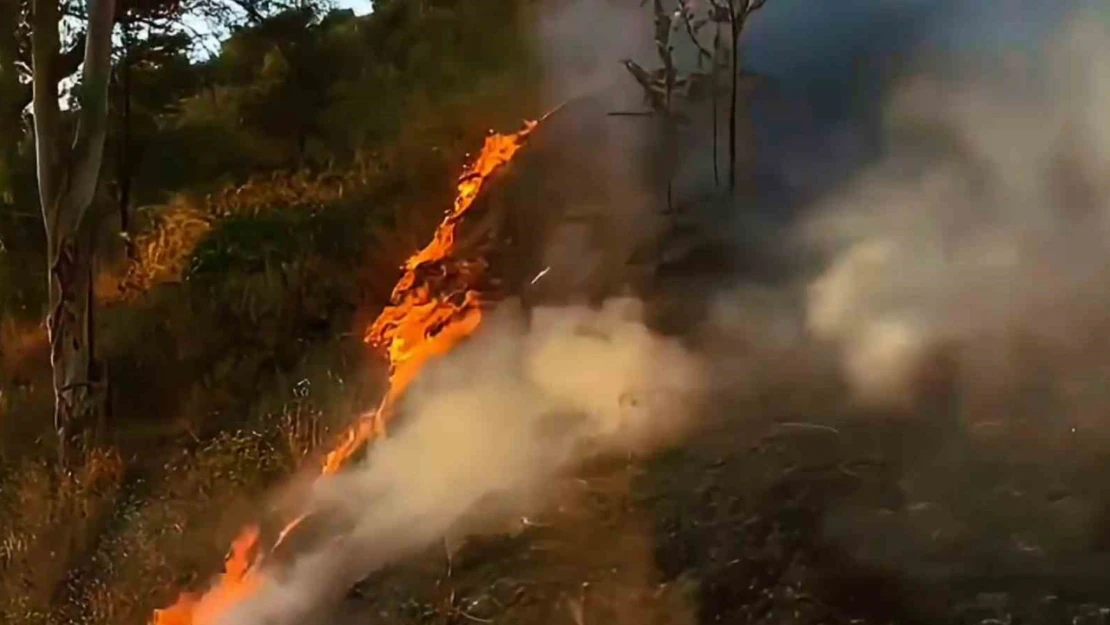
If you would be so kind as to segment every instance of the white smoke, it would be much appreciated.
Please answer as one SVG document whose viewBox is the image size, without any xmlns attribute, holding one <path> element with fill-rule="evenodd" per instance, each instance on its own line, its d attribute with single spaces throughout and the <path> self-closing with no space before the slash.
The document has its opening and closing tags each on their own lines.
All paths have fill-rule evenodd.
<svg viewBox="0 0 1110 625">
<path fill-rule="evenodd" d="M 547 95 L 552 105 L 609 89 L 618 81 L 631 81 L 620 62 L 627 58 L 641 58 L 653 54 L 652 13 L 638 0 L 559 0 L 548 4 L 539 19 L 537 30 L 537 41 L 544 66 Z"/>
<path fill-rule="evenodd" d="M 535 40 L 544 71 L 544 97 L 547 107 L 565 106 L 542 127 L 529 149 L 543 153 L 542 165 L 534 172 L 544 190 L 531 223 L 549 223 L 544 230 L 541 264 L 534 270 L 551 269 L 533 291 L 563 301 L 578 301 L 584 296 L 619 292 L 617 285 L 629 282 L 629 261 L 638 249 L 656 239 L 663 225 L 658 212 L 661 197 L 657 177 L 651 169 L 658 142 L 658 125 L 648 118 L 610 116 L 613 112 L 644 111 L 644 93 L 621 62 L 631 58 L 647 65 L 656 65 L 652 10 L 637 0 L 559 0 L 543 4 L 536 26 Z"/>
<path fill-rule="evenodd" d="M 406 398 L 397 431 L 374 445 L 367 462 L 340 475 L 323 479 L 312 493 L 309 507 L 345 521 L 347 528 L 313 551 L 296 556 L 291 566 L 271 573 L 261 591 L 237 607 L 220 622 L 224 625 L 303 623 L 321 606 L 369 573 L 435 543 L 463 521 L 494 520 L 540 507 L 553 479 L 592 457 L 649 449 L 675 439 L 693 415 L 703 377 L 699 361 L 676 343 L 652 334 L 643 324 L 638 301 L 614 299 L 601 309 L 567 308 L 536 310 L 529 330 L 514 313 L 502 311 L 488 320 L 473 340 L 432 365 Z"/>
<path fill-rule="evenodd" d="M 921 77 L 909 82 L 889 103 L 888 128 L 892 142 L 887 156 L 829 204 L 807 226 L 804 235 L 830 255 L 828 267 L 810 286 L 807 306 L 808 326 L 815 335 L 840 345 L 844 372 L 860 398 L 872 402 L 903 401 L 911 393 L 915 377 L 938 345 L 951 345 L 963 355 L 963 378 L 971 381 L 1007 375 L 1006 352 L 1019 335 L 1045 351 L 1039 358 L 1073 362 L 1093 331 L 1110 320 L 1110 119 L 1110 38 L 1100 21 L 1078 20 L 1014 75 L 999 73 L 955 80 Z"/>
</svg>

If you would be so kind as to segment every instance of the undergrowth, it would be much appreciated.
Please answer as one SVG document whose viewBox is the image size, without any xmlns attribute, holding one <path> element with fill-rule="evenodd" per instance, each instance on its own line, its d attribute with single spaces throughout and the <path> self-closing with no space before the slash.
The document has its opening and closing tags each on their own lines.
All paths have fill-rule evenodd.
<svg viewBox="0 0 1110 625">
<path fill-rule="evenodd" d="M 387 299 L 402 259 L 423 243 L 453 196 L 453 176 L 464 158 L 460 148 L 418 156 L 412 147 L 366 156 L 348 171 L 271 174 L 206 195 L 177 194 L 166 204 L 148 209 L 135 230 L 130 257 L 120 264 L 104 266 L 98 280 L 98 349 L 108 368 L 112 413 L 82 465 L 69 474 L 60 473 L 52 459 L 49 368 L 42 324 L 8 317 L 1 323 L 0 468 L 0 622 L 52 625 L 64 623 L 114 624 L 145 622 L 153 608 L 169 604 L 181 590 L 202 588 L 219 568 L 226 546 L 241 525 L 259 516 L 275 485 L 306 463 L 313 463 L 346 423 L 372 404 L 383 383 L 381 360 L 362 342 L 362 329 Z"/>
</svg>

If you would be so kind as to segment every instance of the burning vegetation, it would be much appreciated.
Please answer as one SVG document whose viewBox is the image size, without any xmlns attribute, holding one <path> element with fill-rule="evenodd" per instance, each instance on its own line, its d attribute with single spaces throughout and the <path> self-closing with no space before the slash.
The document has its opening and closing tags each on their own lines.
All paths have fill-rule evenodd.
<svg viewBox="0 0 1110 625">
<path fill-rule="evenodd" d="M 394 402 L 404 391 L 429 359 L 447 353 L 461 340 L 473 333 L 482 320 L 478 285 L 486 269 L 484 258 L 455 258 L 456 230 L 490 176 L 513 158 L 539 123 L 527 122 L 524 129 L 515 134 L 505 135 L 494 133 L 487 137 L 481 151 L 460 177 L 454 205 L 436 231 L 431 242 L 405 262 L 404 271 L 391 295 L 391 305 L 386 307 L 366 332 L 365 341 L 384 352 L 390 364 L 389 389 L 379 409 L 360 421 L 348 434 L 343 443 L 326 457 L 324 474 L 335 473 L 372 434 L 381 432 Z"/>
<path fill-rule="evenodd" d="M 322 476 L 338 473 L 373 436 L 382 434 L 395 404 L 423 367 L 432 359 L 448 352 L 477 329 L 482 319 L 479 285 L 487 266 L 483 258 L 461 258 L 456 256 L 457 229 L 492 174 L 511 161 L 538 125 L 538 121 L 529 121 L 521 131 L 513 134 L 490 133 L 478 154 L 460 176 L 454 204 L 436 230 L 430 243 L 403 263 L 403 273 L 392 293 L 391 302 L 366 331 L 365 341 L 383 352 L 389 363 L 389 387 L 378 408 L 362 416 L 348 430 L 338 445 L 326 455 L 321 471 Z M 184 592 L 173 606 L 155 611 L 151 625 L 212 625 L 233 606 L 255 593 L 261 581 L 259 570 L 266 561 L 259 527 L 252 525 L 243 529 L 233 543 L 225 563 L 225 569 L 209 590 L 201 594 Z M 305 520 L 303 516 L 293 520 L 280 532 L 269 552 L 281 544 Z"/>
</svg>

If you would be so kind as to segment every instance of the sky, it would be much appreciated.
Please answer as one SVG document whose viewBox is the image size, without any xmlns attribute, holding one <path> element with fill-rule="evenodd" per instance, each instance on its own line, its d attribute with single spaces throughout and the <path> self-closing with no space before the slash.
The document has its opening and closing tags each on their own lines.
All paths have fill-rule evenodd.
<svg viewBox="0 0 1110 625">
<path fill-rule="evenodd" d="M 338 9 L 351 9 L 358 15 L 368 14 L 372 8 L 372 0 L 332 0 Z M 219 42 L 217 37 L 212 37 L 205 41 L 194 50 L 194 58 L 205 58 L 219 48 Z M 59 103 L 63 110 L 69 110 L 69 91 L 76 82 L 76 75 L 67 79 L 61 83 Z M 195 32 L 202 35 L 211 33 L 208 25 L 202 20 L 186 16 L 185 23 Z"/>
<path fill-rule="evenodd" d="M 775 80 L 778 96 L 754 101 L 758 148 L 764 177 L 782 181 L 783 193 L 798 193 L 803 198 L 834 186 L 882 149 L 882 121 L 887 92 L 899 77 L 898 64 L 919 54 L 947 54 L 965 58 L 986 58 L 1017 54 L 1035 57 L 1048 38 L 1068 18 L 1078 15 L 1103 20 L 1110 18 L 1110 3 L 1105 0 L 904 0 L 840 0 L 823 4 L 807 0 L 771 0 L 751 22 L 745 35 L 743 65 Z M 780 206 L 785 200 L 777 194 L 770 201 Z"/>
<path fill-rule="evenodd" d="M 356 14 L 361 15 L 371 12 L 371 0 L 336 0 L 337 7 L 343 9 L 350 9 L 354 10 Z"/>
<path fill-rule="evenodd" d="M 205 36 L 199 45 L 193 49 L 193 58 L 198 60 L 207 58 L 219 49 L 220 43 L 218 34 L 214 34 L 209 25 L 203 20 L 193 16 L 186 16 L 184 22 L 194 33 Z M 337 9 L 350 9 L 360 16 L 370 13 L 372 9 L 372 0 L 331 0 Z"/>
</svg>

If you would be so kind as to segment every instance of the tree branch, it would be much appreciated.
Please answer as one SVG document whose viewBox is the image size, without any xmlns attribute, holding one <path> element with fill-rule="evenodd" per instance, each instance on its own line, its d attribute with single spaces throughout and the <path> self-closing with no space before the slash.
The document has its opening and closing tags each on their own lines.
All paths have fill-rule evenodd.
<svg viewBox="0 0 1110 625">
<path fill-rule="evenodd" d="M 250 20 L 256 24 L 260 24 L 265 21 L 265 18 L 252 0 L 231 0 L 232 3 L 244 11 L 248 18 Z"/>
<path fill-rule="evenodd" d="M 70 227 L 76 228 L 93 199 L 100 171 L 107 132 L 108 89 L 111 73 L 112 32 L 115 21 L 115 0 L 89 0 L 89 23 L 83 70 L 81 79 L 80 110 L 72 154 L 73 158 L 64 216 Z"/>
<path fill-rule="evenodd" d="M 678 0 L 678 5 L 685 28 L 687 34 L 692 43 L 696 46 L 698 53 L 698 63 L 700 68 L 701 59 L 713 59 L 713 55 L 702 45 L 698 37 L 697 28 L 693 23 L 693 11 L 688 4 L 688 0 Z"/>
</svg>

